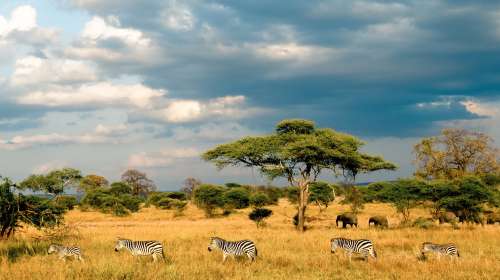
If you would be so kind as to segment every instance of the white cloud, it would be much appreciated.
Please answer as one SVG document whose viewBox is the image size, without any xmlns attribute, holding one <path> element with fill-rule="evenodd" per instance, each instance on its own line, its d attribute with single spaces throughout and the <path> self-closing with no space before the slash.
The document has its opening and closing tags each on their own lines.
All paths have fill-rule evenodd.
<svg viewBox="0 0 500 280">
<path fill-rule="evenodd" d="M 129 106 L 144 109 L 152 108 L 156 99 L 163 96 L 165 92 L 161 90 L 155 90 L 141 84 L 123 85 L 117 85 L 106 82 L 102 82 L 94 84 L 83 85 L 76 88 L 70 87 L 64 87 L 53 90 L 31 92 L 17 99 L 20 104 L 47 106 L 50 107 L 90 107 L 92 108 Z"/>
<path fill-rule="evenodd" d="M 171 100 L 164 108 L 149 112 L 146 112 L 146 115 L 152 118 L 166 122 L 173 123 L 183 123 L 203 120 L 208 118 L 239 119 L 253 115 L 262 113 L 266 110 L 259 108 L 244 108 L 245 97 L 241 95 L 235 96 L 228 96 L 207 100 L 209 101 L 204 102 L 196 100 Z"/>
<path fill-rule="evenodd" d="M 252 130 L 240 124 L 232 122 L 227 122 L 223 123 L 207 123 L 197 128 L 178 127 L 173 129 L 173 138 L 175 141 L 179 141 L 186 142 L 184 141 L 216 142 L 220 142 L 232 140 L 251 135 L 257 135 L 261 133 L 258 131 Z"/>
<path fill-rule="evenodd" d="M 163 24 L 168 28 L 175 31 L 188 31 L 192 30 L 195 26 L 196 20 L 191 11 L 188 7 L 178 3 L 177 1 L 171 1 L 170 3 L 163 13 Z"/>
<path fill-rule="evenodd" d="M 325 57 L 333 53 L 333 49 L 316 46 L 308 45 L 303 45 L 295 43 L 283 43 L 281 44 L 258 44 L 250 46 L 255 52 L 258 56 L 274 60 L 293 60 L 307 62 L 314 62 L 320 60 Z"/>
<path fill-rule="evenodd" d="M 27 5 L 23 5 L 17 7 L 12 11 L 9 20 L 0 15 L 0 43 L 2 39 L 7 40 L 14 40 L 18 42 L 30 44 L 41 44 L 54 40 L 57 34 L 53 29 L 40 28 L 37 24 L 37 11 L 31 6 Z"/>
<path fill-rule="evenodd" d="M 143 152 L 131 155 L 128 161 L 128 166 L 132 168 L 149 168 L 164 167 L 173 164 L 177 160 L 183 159 L 194 158 L 199 157 L 200 153 L 199 151 L 193 148 L 172 148 L 168 149 L 165 149 L 159 152 L 153 153 L 149 153 Z"/>
<path fill-rule="evenodd" d="M 128 28 L 121 27 L 119 19 L 113 15 L 106 18 L 96 16 L 86 23 L 79 40 L 73 46 L 66 49 L 65 52 L 67 56 L 83 59 L 100 60 L 108 62 L 115 62 L 119 63 L 130 62 L 157 63 L 160 59 L 158 53 L 159 49 L 155 46 L 151 38 L 138 29 Z M 117 43 L 122 44 L 117 47 Z"/>
<path fill-rule="evenodd" d="M 124 125 L 110 126 L 106 126 L 99 124 L 94 131 L 80 134 L 74 134 L 74 135 L 59 133 L 40 134 L 30 135 L 20 135 L 12 137 L 10 140 L 5 140 L 0 138 L 0 149 L 11 150 L 24 149 L 36 146 L 58 145 L 79 144 L 92 144 L 115 143 L 120 143 L 121 137 L 129 133 L 128 127 Z"/>
<path fill-rule="evenodd" d="M 27 56 L 16 61 L 15 65 L 14 72 L 11 78 L 11 84 L 14 86 L 37 85 L 43 85 L 47 83 L 65 83 L 82 82 L 95 81 L 97 77 L 95 70 L 90 64 L 82 61 L 63 59 L 47 59 L 31 56 Z"/>
<path fill-rule="evenodd" d="M 492 104 L 486 103 L 482 103 L 470 100 L 466 100 L 468 101 L 462 101 L 461 104 L 464 105 L 467 111 L 474 114 L 478 116 L 489 117 L 491 117 L 500 116 L 500 110 L 498 106 L 499 105 L 494 103 Z"/>
</svg>

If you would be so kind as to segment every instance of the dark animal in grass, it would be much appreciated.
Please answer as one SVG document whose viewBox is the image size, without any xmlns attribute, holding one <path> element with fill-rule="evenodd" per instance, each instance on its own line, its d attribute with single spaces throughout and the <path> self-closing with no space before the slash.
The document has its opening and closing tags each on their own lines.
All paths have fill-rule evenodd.
<svg viewBox="0 0 500 280">
<path fill-rule="evenodd" d="M 358 224 L 358 220 L 356 215 L 351 213 L 345 213 L 337 216 L 336 221 L 336 225 L 338 228 L 339 224 L 338 224 L 340 220 L 342 222 L 342 226 L 344 229 L 348 225 L 352 226 L 350 227 L 356 226 L 357 228 Z"/>
<path fill-rule="evenodd" d="M 389 227 L 388 220 L 386 216 L 376 215 L 378 216 L 373 216 L 369 218 L 369 226 L 373 223 L 374 226 L 383 228 L 387 228 Z"/>
<path fill-rule="evenodd" d="M 500 223 L 500 213 L 490 213 L 486 215 L 487 224 L 491 224 Z"/>
<path fill-rule="evenodd" d="M 456 225 L 458 221 L 458 217 L 452 212 L 445 212 L 443 211 L 436 214 L 435 217 L 439 222 L 439 224 L 449 223 L 450 224 L 455 226 Z"/>
</svg>

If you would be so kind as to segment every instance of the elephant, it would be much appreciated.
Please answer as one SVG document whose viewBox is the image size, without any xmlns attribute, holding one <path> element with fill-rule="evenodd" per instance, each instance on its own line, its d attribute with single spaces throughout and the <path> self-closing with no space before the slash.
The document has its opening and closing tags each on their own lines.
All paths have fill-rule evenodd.
<svg viewBox="0 0 500 280">
<path fill-rule="evenodd" d="M 378 216 L 373 216 L 369 218 L 369 227 L 373 222 L 374 226 L 378 226 L 383 228 L 387 228 L 389 227 L 388 220 L 386 216 L 376 215 Z"/>
<path fill-rule="evenodd" d="M 342 227 L 345 228 L 348 224 L 352 226 L 351 227 L 355 226 L 358 227 L 358 220 L 356 215 L 351 213 L 345 213 L 337 216 L 336 221 L 336 225 L 338 228 L 338 222 L 341 221 L 342 221 Z"/>
<path fill-rule="evenodd" d="M 500 223 L 500 213 L 490 213 L 486 215 L 487 224 L 491 224 Z"/>
<path fill-rule="evenodd" d="M 439 221 L 439 225 L 440 224 L 448 223 L 452 225 L 456 225 L 458 220 L 458 217 L 452 212 L 442 212 L 444 211 L 437 213 L 436 217 Z"/>
</svg>

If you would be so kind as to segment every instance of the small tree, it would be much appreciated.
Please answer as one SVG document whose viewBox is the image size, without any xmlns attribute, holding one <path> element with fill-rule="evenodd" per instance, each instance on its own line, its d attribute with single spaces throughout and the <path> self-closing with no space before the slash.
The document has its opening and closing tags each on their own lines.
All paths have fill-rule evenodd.
<svg viewBox="0 0 500 280">
<path fill-rule="evenodd" d="M 258 167 L 261 173 L 272 179 L 279 177 L 286 178 L 291 186 L 299 187 L 298 214 L 297 229 L 304 232 L 305 216 L 309 195 L 309 187 L 311 183 L 316 181 L 320 173 L 325 170 L 337 171 L 343 170 L 344 175 L 354 178 L 360 173 L 384 169 L 396 169 L 394 165 L 385 161 L 380 157 L 372 156 L 359 152 L 363 143 L 353 136 L 328 129 L 317 129 L 312 121 L 304 120 L 285 120 L 277 124 L 275 134 L 258 137 L 246 137 L 232 143 L 221 145 L 204 153 L 203 158 L 214 163 L 220 168 L 228 166 L 235 166 Z"/>
<path fill-rule="evenodd" d="M 261 192 L 256 192 L 258 193 L 254 193 L 250 198 L 250 203 L 253 207 L 258 208 L 271 204 L 271 200 L 269 198 L 266 194 Z"/>
<path fill-rule="evenodd" d="M 425 182 L 417 180 L 407 179 L 403 179 L 393 183 L 389 187 L 384 189 L 384 195 L 390 203 L 391 202 L 396 209 L 397 212 L 401 214 L 403 218 L 402 223 L 404 224 L 409 221 L 410 214 L 410 210 L 415 207 L 419 204 L 425 199 L 423 192 L 426 186 Z"/>
<path fill-rule="evenodd" d="M 255 208 L 249 215 L 249 219 L 255 222 L 258 228 L 263 225 L 264 220 L 272 215 L 272 210 L 264 208 Z"/>
<path fill-rule="evenodd" d="M 224 196 L 225 204 L 230 208 L 241 209 L 246 208 L 249 206 L 250 202 L 250 195 L 249 191 L 243 188 L 239 187 L 235 187 L 230 189 L 225 192 Z"/>
<path fill-rule="evenodd" d="M 194 191 L 197 187 L 201 185 L 201 181 L 195 178 L 194 178 L 191 177 L 184 180 L 184 183 L 181 189 L 181 191 L 185 193 L 188 199 L 192 199 L 192 196 Z"/>
<path fill-rule="evenodd" d="M 352 213 L 356 214 L 360 213 L 361 210 L 364 209 L 364 205 L 365 201 L 364 199 L 363 192 L 358 189 L 357 187 L 350 184 L 347 184 L 343 186 L 344 199 L 339 203 L 344 204 L 350 204 L 351 210 Z"/>
<path fill-rule="evenodd" d="M 109 192 L 112 194 L 116 196 L 118 196 L 124 194 L 132 194 L 132 187 L 126 183 L 124 182 L 114 182 L 110 185 Z"/>
<path fill-rule="evenodd" d="M 82 178 L 80 181 L 78 189 L 85 192 L 108 186 L 109 182 L 108 181 L 105 177 L 97 175 L 91 174 Z"/>
<path fill-rule="evenodd" d="M 156 187 L 153 181 L 149 179 L 145 173 L 139 171 L 134 169 L 126 170 L 122 175 L 122 180 L 132 187 L 132 195 L 146 197 L 149 192 L 155 191 Z"/>
<path fill-rule="evenodd" d="M 212 185 L 206 184 L 202 184 L 194 190 L 193 196 L 195 204 L 201 209 L 204 210 L 207 217 L 212 217 L 215 209 L 224 207 L 225 202 L 224 199 L 224 194 L 225 190 L 223 187 Z"/>
<path fill-rule="evenodd" d="M 52 195 L 57 196 L 63 193 L 69 187 L 73 187 L 77 186 L 79 182 L 82 177 L 80 171 L 72 168 L 64 168 L 59 170 L 54 170 L 45 175 L 32 175 L 20 183 L 19 188 L 22 189 L 29 189 L 35 191 L 40 191 L 45 192 Z"/>
<path fill-rule="evenodd" d="M 309 202 L 313 202 L 316 203 L 319 208 L 320 212 L 321 212 L 328 207 L 331 202 L 334 201 L 335 197 L 335 193 L 333 187 L 329 184 L 325 182 L 319 181 L 311 184 L 310 188 L 309 192 L 310 190 Z M 321 207 L 324 206 L 324 209 Z"/>
</svg>

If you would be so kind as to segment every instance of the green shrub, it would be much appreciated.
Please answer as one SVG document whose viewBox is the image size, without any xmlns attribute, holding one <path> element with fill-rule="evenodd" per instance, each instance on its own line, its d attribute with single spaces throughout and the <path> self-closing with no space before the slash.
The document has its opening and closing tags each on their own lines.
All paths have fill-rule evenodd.
<svg viewBox="0 0 500 280">
<path fill-rule="evenodd" d="M 109 193 L 116 196 L 124 194 L 132 194 L 132 187 L 126 183 L 124 182 L 115 182 L 111 184 L 109 191 Z"/>
<path fill-rule="evenodd" d="M 57 196 L 54 201 L 56 204 L 64 209 L 69 210 L 73 210 L 74 208 L 78 203 L 77 198 L 74 196 Z"/>
<path fill-rule="evenodd" d="M 261 192 L 257 192 L 250 197 L 250 204 L 256 208 L 260 208 L 267 205 L 271 204 L 271 200 L 269 198 L 266 194 Z"/>
<path fill-rule="evenodd" d="M 249 215 L 249 219 L 255 222 L 257 226 L 258 227 L 262 226 L 264 220 L 272 215 L 272 210 L 264 208 L 255 208 Z"/>
<path fill-rule="evenodd" d="M 432 219 L 423 217 L 419 217 L 413 221 L 412 226 L 417 228 L 428 229 L 435 228 L 436 226 L 435 222 Z M 405 225 L 404 222 L 403 225 Z"/>
<path fill-rule="evenodd" d="M 140 203 L 143 201 L 138 197 L 134 196 L 130 194 L 122 194 L 118 195 L 110 189 L 106 190 L 102 189 L 87 192 L 81 203 L 84 207 L 87 206 L 100 211 L 104 213 L 110 213 L 117 216 L 125 216 L 133 212 L 137 212 L 140 208 Z"/>
<path fill-rule="evenodd" d="M 217 208 L 223 208 L 225 203 L 224 198 L 225 189 L 223 187 L 214 185 L 206 184 L 202 184 L 194 190 L 194 195 L 193 193 L 195 203 L 200 209 L 204 210 L 207 217 L 213 216 L 214 210 Z"/>
<path fill-rule="evenodd" d="M 246 208 L 249 206 L 250 202 L 250 195 L 249 191 L 241 187 L 236 187 L 230 189 L 224 193 L 224 199 L 226 206 L 227 207 L 231 209 L 235 208 L 236 209 L 241 209 Z"/>
</svg>

